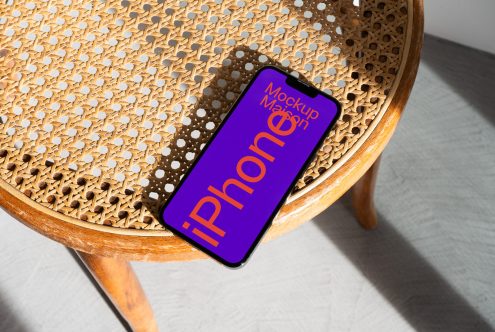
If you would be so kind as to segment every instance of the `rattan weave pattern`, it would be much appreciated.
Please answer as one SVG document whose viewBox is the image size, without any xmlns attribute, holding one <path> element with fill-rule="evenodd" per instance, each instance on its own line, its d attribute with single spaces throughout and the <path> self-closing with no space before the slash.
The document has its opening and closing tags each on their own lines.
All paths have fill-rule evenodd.
<svg viewBox="0 0 495 332">
<path fill-rule="evenodd" d="M 0 174 L 3 181 L 33 200 L 57 212 L 86 222 L 122 228 L 147 229 L 164 229 L 155 218 L 158 208 L 167 198 L 253 73 L 264 64 L 279 65 L 339 99 L 343 107 L 343 115 L 295 189 L 299 191 L 326 172 L 356 144 L 379 114 L 386 111 L 385 104 L 401 64 L 408 21 L 407 0 L 393 1 L 304 1 L 264 0 L 248 1 L 209 0 L 195 1 L 88 1 L 63 0 L 59 1 L 8 2 L 0 5 Z"/>
</svg>

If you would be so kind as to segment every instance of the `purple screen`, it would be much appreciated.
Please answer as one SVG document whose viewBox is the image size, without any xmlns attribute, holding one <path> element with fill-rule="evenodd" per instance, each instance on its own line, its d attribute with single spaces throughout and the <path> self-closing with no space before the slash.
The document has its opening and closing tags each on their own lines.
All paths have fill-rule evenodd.
<svg viewBox="0 0 495 332">
<path fill-rule="evenodd" d="M 226 265 L 238 266 L 245 261 L 262 235 L 315 148 L 319 145 L 339 113 L 338 106 L 331 98 L 320 93 L 311 97 L 286 83 L 287 75 L 272 67 L 265 67 L 259 71 L 206 148 L 162 210 L 162 219 L 167 227 Z"/>
</svg>

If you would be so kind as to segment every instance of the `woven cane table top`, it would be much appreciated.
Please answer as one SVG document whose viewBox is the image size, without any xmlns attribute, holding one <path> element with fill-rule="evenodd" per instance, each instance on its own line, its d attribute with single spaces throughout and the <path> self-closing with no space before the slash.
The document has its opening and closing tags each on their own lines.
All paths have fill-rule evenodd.
<svg viewBox="0 0 495 332">
<path fill-rule="evenodd" d="M 294 191 L 294 195 L 303 195 L 323 175 L 334 171 L 364 141 L 384 112 L 398 78 L 408 45 L 406 36 L 411 19 L 408 13 L 408 1 L 361 0 L 305 1 L 266 0 L 246 1 L 211 0 L 193 1 L 42 1 L 33 2 L 9 1 L 0 5 L 0 186 L 21 193 L 26 201 L 35 202 L 56 213 L 88 225 L 101 225 L 102 230 L 113 228 L 147 230 L 164 229 L 154 216 L 178 183 L 180 178 L 223 118 L 231 105 L 255 71 L 265 64 L 277 65 L 313 84 L 341 101 L 343 110 L 341 117 Z"/>
</svg>

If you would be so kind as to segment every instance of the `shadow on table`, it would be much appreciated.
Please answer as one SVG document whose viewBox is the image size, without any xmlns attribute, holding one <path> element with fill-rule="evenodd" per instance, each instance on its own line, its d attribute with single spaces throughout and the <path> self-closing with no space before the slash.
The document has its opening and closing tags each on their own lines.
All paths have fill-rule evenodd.
<svg viewBox="0 0 495 332">
<path fill-rule="evenodd" d="M 495 55 L 456 44 L 452 42 L 431 36 L 426 35 L 424 41 L 424 45 L 422 53 L 422 62 L 442 78 L 443 81 L 450 86 L 471 105 L 488 121 L 495 127 L 495 93 L 493 93 L 493 82 L 495 78 Z"/>
<path fill-rule="evenodd" d="M 182 125 L 176 132 L 167 149 L 166 155 L 157 156 L 157 166 L 150 174 L 148 178 L 149 184 L 144 188 L 141 201 L 146 209 L 152 213 L 159 220 L 159 210 L 170 195 L 172 190 L 179 184 L 181 177 L 189 168 L 200 152 L 202 145 L 208 141 L 243 89 L 258 70 L 265 65 L 275 65 L 289 72 L 293 70 L 284 67 L 272 59 L 246 46 L 241 46 L 233 49 L 220 68 L 214 68 L 215 75 L 209 86 L 203 90 L 203 94 L 195 104 L 191 106 L 191 112 L 183 121 Z M 303 76 L 299 75 L 300 79 L 307 81 Z"/>
<path fill-rule="evenodd" d="M 490 325 L 435 269 L 426 259 L 422 257 L 392 225 L 383 215 L 378 214 L 379 225 L 375 231 L 365 231 L 356 224 L 352 213 L 348 197 L 344 196 L 340 201 L 315 218 L 316 224 L 319 228 L 360 271 L 415 330 L 422 331 L 494 331 Z"/>
<path fill-rule="evenodd" d="M 12 309 L 12 305 L 9 304 L 7 300 L 2 297 L 2 292 L 0 292 L 0 331 L 24 332 L 27 332 L 28 330 L 24 323 L 22 318 L 17 316 Z"/>
</svg>

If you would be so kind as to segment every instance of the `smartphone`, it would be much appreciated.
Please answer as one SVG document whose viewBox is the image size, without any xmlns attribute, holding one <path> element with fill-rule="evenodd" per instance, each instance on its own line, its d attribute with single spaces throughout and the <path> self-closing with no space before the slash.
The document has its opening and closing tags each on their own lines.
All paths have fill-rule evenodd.
<svg viewBox="0 0 495 332">
<path fill-rule="evenodd" d="M 161 223 L 175 234 L 228 267 L 238 267 L 245 263 L 264 234 L 298 180 L 302 175 L 341 113 L 340 103 L 332 97 L 273 66 L 265 66 L 258 71 L 239 97 L 230 111 L 196 159 L 160 212 Z"/>
</svg>

